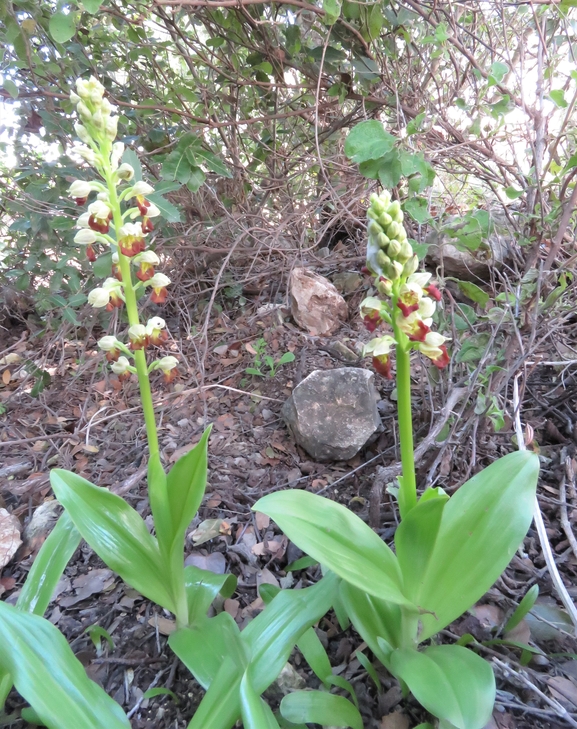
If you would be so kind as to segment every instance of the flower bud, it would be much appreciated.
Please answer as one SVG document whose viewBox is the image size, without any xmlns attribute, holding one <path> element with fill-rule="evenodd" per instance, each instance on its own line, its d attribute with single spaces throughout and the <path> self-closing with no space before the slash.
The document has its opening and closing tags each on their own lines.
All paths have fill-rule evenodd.
<svg viewBox="0 0 577 729">
<path fill-rule="evenodd" d="M 397 199 L 390 204 L 387 213 L 396 221 L 399 214 L 400 213 L 402 217 L 402 212 L 400 203 Z"/>
<path fill-rule="evenodd" d="M 379 293 L 384 296 L 390 297 L 392 294 L 392 282 L 384 277 L 381 276 L 376 283 L 376 287 Z"/>
<path fill-rule="evenodd" d="M 376 221 L 372 220 L 371 220 L 368 225 L 368 232 L 370 236 L 372 236 L 377 237 L 380 233 L 384 232 L 383 231 L 380 225 Z"/>
<path fill-rule="evenodd" d="M 118 116 L 110 116 L 106 122 L 105 129 L 106 135 L 109 140 L 113 141 L 117 135 L 118 121 L 119 120 Z"/>
<path fill-rule="evenodd" d="M 385 212 L 380 215 L 379 214 L 378 221 L 379 223 L 385 230 L 393 221 L 392 217 L 387 213 Z"/>
<path fill-rule="evenodd" d="M 384 267 L 388 265 L 391 262 L 389 257 L 381 250 L 379 250 L 376 257 L 376 261 L 378 265 L 379 266 L 384 269 Z"/>
<path fill-rule="evenodd" d="M 90 89 L 87 81 L 80 78 L 76 80 L 76 85 L 77 95 L 82 99 L 88 99 L 90 95 Z"/>
<path fill-rule="evenodd" d="M 386 229 L 386 233 L 390 239 L 398 238 L 397 237 L 401 230 L 401 226 L 397 223 L 393 221 L 389 225 Z"/>
<path fill-rule="evenodd" d="M 88 228 L 83 228 L 77 232 L 74 238 L 74 242 L 79 245 L 91 245 L 97 241 L 97 237 L 94 231 Z"/>
<path fill-rule="evenodd" d="M 120 161 L 124 153 L 125 145 L 121 142 L 115 142 L 112 147 L 111 158 L 110 156 L 111 166 L 113 171 L 117 169 Z"/>
<path fill-rule="evenodd" d="M 398 255 L 401 250 L 401 245 L 398 240 L 394 239 L 390 241 L 387 252 L 390 258 L 396 259 Z"/>
<path fill-rule="evenodd" d="M 379 246 L 382 250 L 386 251 L 391 241 L 390 240 L 388 236 L 383 233 L 379 233 L 377 237 L 377 241 Z"/>
<path fill-rule="evenodd" d="M 127 181 L 131 180 L 134 176 L 134 170 L 132 166 L 127 163 L 122 163 L 116 172 L 116 177 L 120 180 Z"/>
<path fill-rule="evenodd" d="M 77 106 L 77 110 L 80 117 L 82 121 L 87 122 L 92 122 L 92 114 L 84 102 L 80 101 Z"/>
<path fill-rule="evenodd" d="M 381 200 L 377 194 L 373 193 L 370 197 L 370 207 L 369 209 L 373 211 L 377 216 L 385 212 L 386 212 L 386 208 Z"/>
<path fill-rule="evenodd" d="M 419 260 L 417 255 L 413 255 L 413 257 L 408 259 L 404 265 L 402 272 L 402 276 L 408 276 L 414 273 L 418 268 Z"/>
<path fill-rule="evenodd" d="M 86 144 L 90 143 L 91 139 L 90 135 L 87 129 L 83 125 L 79 123 L 75 123 L 74 126 L 75 131 L 79 139 Z"/>
<path fill-rule="evenodd" d="M 399 253 L 396 258 L 403 264 L 407 262 L 414 255 L 412 247 L 408 240 L 404 240 L 401 244 L 401 248 Z"/>
<path fill-rule="evenodd" d="M 178 358 L 169 355 L 162 358 L 157 362 L 157 367 L 165 372 L 165 373 L 170 371 L 177 367 L 178 363 Z"/>
<path fill-rule="evenodd" d="M 402 275 L 403 271 L 403 266 L 397 261 L 390 261 L 387 265 L 383 266 L 384 273 L 391 281 L 395 281 Z"/>
<path fill-rule="evenodd" d="M 73 147 L 72 151 L 74 152 L 84 159 L 89 165 L 94 165 L 96 157 L 94 151 L 88 147 L 84 145 L 78 145 Z"/>
<path fill-rule="evenodd" d="M 106 98 L 102 98 L 100 102 L 100 110 L 103 118 L 110 116 L 113 109 L 112 105 L 110 103 Z"/>
<path fill-rule="evenodd" d="M 71 91 L 69 95 L 70 101 L 75 105 L 77 105 L 81 100 L 81 99 L 79 95 L 73 91 Z"/>
<path fill-rule="evenodd" d="M 100 110 L 96 110 L 92 116 L 92 122 L 94 126 L 98 129 L 103 129 L 104 125 L 104 121 L 101 113 Z"/>
</svg>

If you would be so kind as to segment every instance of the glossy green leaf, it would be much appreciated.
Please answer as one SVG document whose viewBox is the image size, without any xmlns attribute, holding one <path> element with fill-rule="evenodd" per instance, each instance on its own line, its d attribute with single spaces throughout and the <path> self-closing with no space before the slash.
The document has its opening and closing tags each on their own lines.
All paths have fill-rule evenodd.
<svg viewBox="0 0 577 729">
<path fill-rule="evenodd" d="M 399 606 L 377 598 L 369 594 L 364 590 L 347 583 L 343 582 L 340 587 L 339 595 L 343 605 L 353 625 L 374 654 L 385 666 L 389 666 L 389 657 L 391 651 L 401 645 L 402 612 Z"/>
<path fill-rule="evenodd" d="M 81 0 L 82 7 L 90 14 L 95 15 L 99 11 L 101 4 L 101 0 Z"/>
<path fill-rule="evenodd" d="M 267 704 L 266 705 L 259 695 L 254 689 L 249 678 L 248 670 L 242 677 L 240 685 L 240 693 L 241 713 L 244 729 L 279 729 L 279 725 Z"/>
<path fill-rule="evenodd" d="M 322 497 L 303 491 L 281 491 L 265 496 L 254 505 L 253 509 L 264 513 L 273 518 L 286 535 L 301 549 L 333 571 L 344 580 L 377 597 L 395 603 L 410 606 L 409 602 L 402 592 L 402 578 L 396 557 L 387 545 L 357 516 L 343 506 Z"/>
<path fill-rule="evenodd" d="M 358 123 L 349 133 L 345 142 L 345 154 L 354 162 L 359 163 L 380 158 L 392 149 L 396 141 L 395 137 L 385 131 L 383 124 L 376 120 L 368 120 Z"/>
<path fill-rule="evenodd" d="M 163 687 L 158 687 L 152 688 L 144 692 L 143 697 L 144 699 L 154 698 L 158 696 L 169 696 L 176 702 L 174 703 L 179 703 L 179 699 L 177 695 L 171 690 L 167 688 Z"/>
<path fill-rule="evenodd" d="M 330 608 L 337 590 L 338 580 L 334 574 L 328 574 L 314 586 L 299 590 L 282 590 L 273 600 L 241 633 L 241 639 L 249 652 L 252 669 L 251 673 L 253 684 L 258 692 L 264 692 L 281 671 L 287 661 L 294 646 L 306 630 L 318 621 Z"/>
<path fill-rule="evenodd" d="M 76 527 L 86 541 L 109 567 L 115 571 L 126 582 L 145 596 L 170 611 L 175 612 L 169 585 L 170 576 L 160 554 L 157 542 L 149 533 L 141 516 L 120 497 L 103 488 L 98 487 L 77 475 L 67 471 L 56 469 L 50 473 L 51 485 L 58 499 L 68 512 Z"/>
<path fill-rule="evenodd" d="M 468 649 L 454 645 L 430 646 L 421 653 L 411 649 L 401 649 L 394 652 L 391 657 L 392 672 L 407 684 L 415 697 L 431 714 L 450 723 L 458 729 L 482 729 L 490 719 L 495 699 L 495 680 L 490 664 Z"/>
<path fill-rule="evenodd" d="M 235 576 L 231 574 L 216 574 L 190 565 L 184 568 L 184 577 L 188 603 L 189 623 L 191 627 L 200 622 L 204 619 L 211 604 L 219 593 L 225 598 L 231 597 L 236 588 L 237 581 Z"/>
<path fill-rule="evenodd" d="M 162 166 L 161 173 L 162 178 L 166 180 L 177 181 L 182 184 L 188 183 L 191 175 L 191 166 L 186 154 L 186 148 L 179 147 L 168 155 Z"/>
<path fill-rule="evenodd" d="M 88 678 L 82 664 L 76 659 L 63 635 L 48 621 L 38 616 L 25 613 L 0 601 L 0 640 L 2 647 L 0 654 L 0 666 L 11 674 L 18 692 L 29 702 L 45 725 L 52 729 L 100 729 L 104 726 L 108 729 L 130 729 L 130 724 L 120 706 L 115 702 L 95 683 Z"/>
<path fill-rule="evenodd" d="M 181 214 L 177 207 L 169 201 L 161 194 L 155 192 L 147 195 L 147 199 L 158 207 L 163 218 L 170 223 L 176 223 L 181 222 Z"/>
<path fill-rule="evenodd" d="M 205 492 L 207 473 L 207 445 L 211 430 L 209 426 L 205 431 L 201 439 L 197 445 L 177 461 L 169 472 L 167 479 L 168 499 L 175 539 L 184 538 L 184 534 L 197 512 Z"/>
<path fill-rule="evenodd" d="M 81 536 L 68 514 L 64 512 L 59 518 L 51 532 L 40 549 L 29 572 L 17 602 L 18 609 L 42 616 L 45 612 L 56 587 L 67 565 L 80 543 Z"/>
<path fill-rule="evenodd" d="M 187 729 L 231 729 L 235 726 L 241 715 L 240 700 L 240 684 L 244 671 L 227 655 L 220 666 L 216 675 L 189 724 Z"/>
<path fill-rule="evenodd" d="M 354 705 L 343 697 L 319 691 L 297 691 L 285 696 L 281 702 L 280 709 L 282 716 L 290 722 L 297 723 L 301 722 L 322 724 L 326 726 L 341 727 L 352 727 L 352 729 L 363 729 L 362 717 Z"/>
<path fill-rule="evenodd" d="M 448 500 L 448 496 L 444 494 L 435 498 L 422 499 L 403 519 L 395 534 L 395 542 L 397 557 L 403 576 L 405 592 L 412 601 L 418 602 L 420 598 L 420 590 L 423 577 L 426 573 L 433 555 L 444 509 Z"/>
<path fill-rule="evenodd" d="M 225 659 L 230 658 L 239 670 L 238 674 L 239 680 L 248 665 L 248 655 L 245 647 L 240 638 L 240 632 L 233 618 L 225 611 L 212 618 L 207 618 L 196 627 L 181 628 L 170 635 L 168 641 L 171 648 L 187 667 L 203 688 L 208 689 L 216 677 Z"/>
<path fill-rule="evenodd" d="M 372 680 L 378 692 L 382 692 L 382 685 L 377 672 L 368 657 L 361 651 L 357 650 L 355 653 L 355 657 L 357 658 Z"/>
<path fill-rule="evenodd" d="M 504 632 L 506 633 L 514 629 L 523 619 L 533 607 L 539 595 L 539 588 L 538 584 L 534 584 L 527 592 L 512 615 L 507 622 L 504 628 Z"/>
<path fill-rule="evenodd" d="M 531 523 L 540 461 L 535 454 L 524 451 L 512 453 L 496 461 L 460 487 L 445 506 L 439 530 L 429 559 L 422 562 L 422 575 L 418 591 L 419 577 L 412 575 L 415 602 L 427 613 L 420 615 L 422 626 L 421 641 L 432 636 L 466 611 L 492 586 L 506 567 L 524 538 Z"/>
</svg>

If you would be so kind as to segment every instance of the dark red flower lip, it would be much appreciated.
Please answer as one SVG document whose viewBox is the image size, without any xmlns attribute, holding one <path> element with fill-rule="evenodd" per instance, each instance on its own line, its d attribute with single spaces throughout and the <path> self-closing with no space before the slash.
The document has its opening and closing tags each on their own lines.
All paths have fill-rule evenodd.
<svg viewBox="0 0 577 729">
<path fill-rule="evenodd" d="M 426 293 L 438 302 L 442 300 L 442 295 L 440 291 L 435 284 L 431 284 L 424 289 Z"/>
<path fill-rule="evenodd" d="M 445 345 L 441 345 L 439 348 L 443 353 L 437 358 L 432 360 L 433 363 L 437 368 L 442 369 L 448 365 L 450 361 L 450 357 L 449 356 Z"/>
<path fill-rule="evenodd" d="M 431 330 L 422 320 L 418 320 L 417 323 L 418 332 L 411 334 L 409 334 L 409 340 L 417 342 L 424 342 L 426 336 Z"/>
<path fill-rule="evenodd" d="M 376 356 L 372 357 L 372 363 L 375 370 L 380 374 L 387 379 L 392 379 L 391 366 L 391 360 L 389 355 L 382 355 L 380 357 Z"/>
<path fill-rule="evenodd" d="M 397 305 L 400 309 L 404 317 L 407 318 L 412 312 L 418 311 L 419 307 L 419 302 L 410 305 L 404 304 L 400 299 L 397 301 Z"/>
<path fill-rule="evenodd" d="M 376 311 L 371 314 L 366 314 L 363 318 L 363 322 L 365 326 L 370 333 L 374 332 L 381 322 L 381 318 L 378 312 Z"/>
</svg>

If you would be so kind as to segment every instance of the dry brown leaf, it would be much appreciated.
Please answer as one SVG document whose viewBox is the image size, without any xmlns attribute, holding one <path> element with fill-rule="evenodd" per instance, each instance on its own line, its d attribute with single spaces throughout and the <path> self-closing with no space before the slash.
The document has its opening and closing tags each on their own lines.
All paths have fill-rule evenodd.
<svg viewBox="0 0 577 729">
<path fill-rule="evenodd" d="M 504 613 L 502 609 L 497 606 L 488 604 L 481 605 L 475 605 L 471 610 L 471 611 L 479 621 L 482 627 L 487 629 L 491 629 L 501 625 L 504 619 Z"/>
<path fill-rule="evenodd" d="M 7 565 L 15 554 L 22 542 L 20 538 L 21 526 L 18 518 L 9 513 L 6 509 L 0 507 L 0 569 Z"/>
<path fill-rule="evenodd" d="M 409 718 L 404 714 L 399 712 L 396 712 L 383 716 L 381 720 L 380 729 L 409 729 Z"/>
<path fill-rule="evenodd" d="M 11 378 L 11 373 L 9 369 L 6 369 L 2 374 L 2 382 L 6 385 L 10 384 Z"/>
<path fill-rule="evenodd" d="M 577 686 L 575 682 L 570 679 L 559 676 L 555 676 L 548 679 L 547 683 L 550 689 L 552 696 L 560 702 L 564 706 L 572 710 L 577 706 Z"/>
<path fill-rule="evenodd" d="M 153 617 L 148 620 L 148 624 L 155 629 L 158 628 L 159 633 L 163 635 L 167 636 L 173 633 L 176 629 L 176 625 L 175 621 L 158 615 Z"/>
<path fill-rule="evenodd" d="M 270 524 L 270 517 L 260 512 L 255 512 L 255 520 L 257 529 L 262 530 L 268 528 Z"/>
<path fill-rule="evenodd" d="M 236 618 L 240 608 L 240 602 L 237 600 L 228 598 L 224 602 L 224 610 L 232 616 L 230 617 Z"/>
</svg>

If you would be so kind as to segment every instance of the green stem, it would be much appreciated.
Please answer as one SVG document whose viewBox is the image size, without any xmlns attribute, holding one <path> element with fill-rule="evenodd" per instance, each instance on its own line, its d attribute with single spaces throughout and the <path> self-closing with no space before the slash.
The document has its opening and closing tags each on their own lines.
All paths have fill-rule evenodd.
<svg viewBox="0 0 577 729">
<path fill-rule="evenodd" d="M 399 328 L 393 317 L 394 336 L 397 342 L 396 349 L 396 365 L 397 407 L 402 469 L 402 474 L 398 499 L 401 519 L 405 518 L 411 509 L 416 505 L 417 501 L 412 422 L 411 386 L 410 365 L 410 354 L 407 349 L 408 341 L 407 337 Z M 393 297 L 393 312 L 396 307 L 396 297 Z"/>
</svg>

